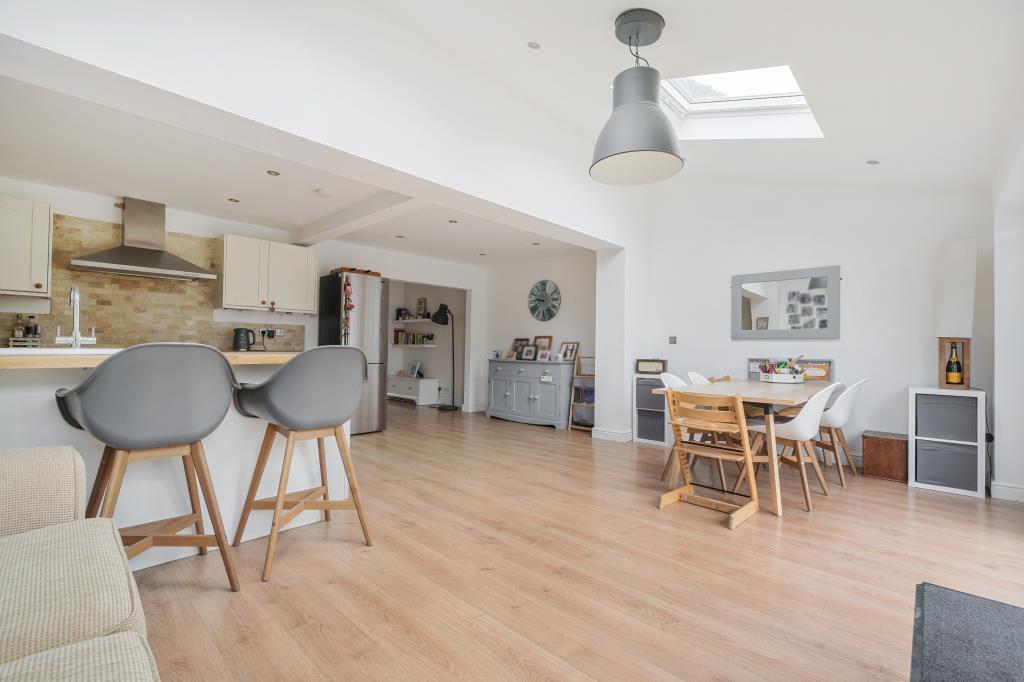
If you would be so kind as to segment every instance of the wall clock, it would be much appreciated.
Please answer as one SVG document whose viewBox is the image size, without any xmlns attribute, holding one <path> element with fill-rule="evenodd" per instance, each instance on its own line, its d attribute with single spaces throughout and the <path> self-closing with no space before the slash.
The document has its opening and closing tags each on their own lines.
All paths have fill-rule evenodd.
<svg viewBox="0 0 1024 682">
<path fill-rule="evenodd" d="M 540 321 L 549 321 L 557 314 L 561 304 L 561 294 L 557 284 L 550 280 L 541 280 L 534 284 L 528 295 L 528 307 L 534 318 Z"/>
</svg>

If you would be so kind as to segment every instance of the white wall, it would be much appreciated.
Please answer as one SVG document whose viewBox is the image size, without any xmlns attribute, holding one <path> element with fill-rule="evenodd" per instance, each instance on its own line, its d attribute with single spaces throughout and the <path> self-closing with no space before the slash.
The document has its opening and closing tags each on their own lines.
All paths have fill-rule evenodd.
<svg viewBox="0 0 1024 682">
<path fill-rule="evenodd" d="M 405 368 L 414 362 L 421 362 L 421 370 L 425 377 L 438 379 L 441 391 L 439 400 L 444 403 L 450 401 L 452 393 L 452 343 L 454 338 L 455 352 L 454 396 L 456 404 L 463 402 L 464 398 L 466 307 L 466 291 L 458 289 L 407 282 L 398 284 L 392 291 L 389 314 L 393 319 L 396 306 L 404 306 L 415 314 L 417 299 L 424 296 L 427 300 L 427 310 L 432 313 L 443 303 L 447 304 L 454 317 L 454 325 L 444 326 L 431 323 L 416 323 L 404 325 L 394 321 L 392 328 L 401 328 L 408 332 L 434 334 L 434 348 L 391 348 L 389 352 L 389 373 L 399 368 Z M 397 356 L 392 361 L 392 352 Z"/>
<path fill-rule="evenodd" d="M 791 357 L 800 355 L 835 359 L 838 379 L 847 382 L 870 376 L 847 434 L 859 451 L 859 432 L 865 428 L 907 432 L 906 390 L 913 385 L 933 386 L 936 382 L 935 286 L 938 278 L 937 263 L 942 239 L 983 236 L 992 227 L 988 197 L 878 189 L 772 185 L 694 185 L 679 177 L 661 186 L 656 195 L 649 262 L 651 302 L 642 349 L 648 356 L 668 358 L 671 371 L 744 376 L 746 358 L 754 356 Z M 831 265 L 842 266 L 840 340 L 732 341 L 730 326 L 730 277 L 737 274 Z M 991 390 L 991 351 L 982 344 L 974 350 L 978 371 L 974 385 Z M 991 312 L 982 308 L 975 313 L 976 336 L 990 336 Z M 992 277 L 982 256 L 979 260 L 979 278 Z M 667 344 L 668 335 L 678 336 L 678 345 Z"/>
<path fill-rule="evenodd" d="M 1009 152 L 1002 187 L 998 190 L 995 210 L 993 259 L 994 263 L 993 303 L 995 315 L 994 336 L 995 363 L 994 402 L 994 472 L 991 488 L 992 497 L 1024 501 L 1024 464 L 1020 444 L 1024 439 L 1024 421 L 1020 416 L 1024 410 L 1024 401 L 1020 389 L 1024 376 L 1024 358 L 1021 341 L 1024 337 L 1024 318 L 1021 314 L 1021 300 L 1024 295 L 1024 186 L 1024 143 L 1018 143 L 1024 136 L 1020 136 Z"/>
<path fill-rule="evenodd" d="M 580 354 L 594 355 L 595 314 L 596 294 L 595 287 L 596 261 L 595 252 L 582 251 L 578 253 L 562 254 L 491 267 L 487 269 L 489 293 L 488 306 L 492 312 L 489 325 L 487 354 L 495 350 L 503 352 L 510 349 L 515 337 L 553 336 L 552 354 L 556 354 L 562 341 L 580 341 Z M 546 322 L 536 320 L 529 311 L 527 304 L 528 293 L 534 284 L 541 279 L 550 279 L 558 285 L 562 296 L 561 308 L 554 318 Z"/>
</svg>

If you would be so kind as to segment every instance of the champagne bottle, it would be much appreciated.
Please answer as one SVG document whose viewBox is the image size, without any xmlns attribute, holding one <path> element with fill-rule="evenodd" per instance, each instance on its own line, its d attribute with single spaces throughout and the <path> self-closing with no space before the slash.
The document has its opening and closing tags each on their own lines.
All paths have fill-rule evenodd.
<svg viewBox="0 0 1024 682">
<path fill-rule="evenodd" d="M 17 314 L 16 323 L 13 330 L 13 337 L 19 339 L 25 337 L 25 330 L 23 316 L 21 313 Z"/>
<path fill-rule="evenodd" d="M 946 383 L 955 385 L 962 384 L 962 365 L 957 354 L 957 343 L 951 343 L 951 352 L 946 364 Z"/>
</svg>

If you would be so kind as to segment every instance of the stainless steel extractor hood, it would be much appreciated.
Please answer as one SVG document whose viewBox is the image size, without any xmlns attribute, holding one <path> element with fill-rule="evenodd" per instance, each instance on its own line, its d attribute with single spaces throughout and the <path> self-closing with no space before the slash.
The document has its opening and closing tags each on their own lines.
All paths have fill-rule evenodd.
<svg viewBox="0 0 1024 682">
<path fill-rule="evenodd" d="M 215 280 L 216 275 L 181 258 L 165 251 L 165 220 L 166 210 L 163 204 L 125 197 L 123 212 L 123 233 L 121 246 L 72 259 L 69 265 L 70 269 L 145 277 L 184 280 Z"/>
</svg>

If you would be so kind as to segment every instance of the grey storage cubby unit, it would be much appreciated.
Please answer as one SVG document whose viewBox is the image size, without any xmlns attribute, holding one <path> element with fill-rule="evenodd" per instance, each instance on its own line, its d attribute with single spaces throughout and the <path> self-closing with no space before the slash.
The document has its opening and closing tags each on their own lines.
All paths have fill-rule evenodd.
<svg viewBox="0 0 1024 682">
<path fill-rule="evenodd" d="M 915 433 L 922 437 L 973 443 L 976 439 L 978 428 L 978 419 L 977 398 L 972 396 L 950 395 L 937 395 L 918 393 L 916 397 L 916 411 L 917 420 Z"/>
<path fill-rule="evenodd" d="M 664 384 L 658 376 L 644 375 L 634 375 L 634 421 L 633 428 L 635 441 L 652 444 L 663 445 L 669 441 L 667 425 L 666 401 L 664 396 L 653 394 L 652 390 L 663 388 Z"/>
<path fill-rule="evenodd" d="M 985 431 L 985 395 L 983 391 L 930 388 L 910 388 L 909 402 L 908 482 L 910 486 L 985 498 L 987 481 Z"/>
<path fill-rule="evenodd" d="M 546 362 L 491 359 L 489 371 L 489 398 L 486 416 L 532 424 L 553 426 L 558 429 L 566 429 L 568 425 L 570 394 L 574 362 Z"/>
</svg>

